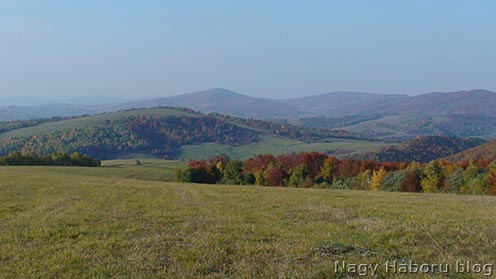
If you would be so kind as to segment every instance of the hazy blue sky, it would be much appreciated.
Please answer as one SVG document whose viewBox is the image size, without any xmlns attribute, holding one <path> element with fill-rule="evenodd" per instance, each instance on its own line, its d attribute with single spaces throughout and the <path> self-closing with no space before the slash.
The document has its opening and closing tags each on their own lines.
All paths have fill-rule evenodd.
<svg viewBox="0 0 496 279">
<path fill-rule="evenodd" d="M 35 96 L 49 98 L 58 98 L 104 96 L 133 98 L 138 97 L 180 94 L 215 87 L 225 87 L 244 94 L 279 98 L 308 95 L 340 90 L 411 94 L 477 88 L 496 90 L 496 1 L 417 0 L 413 1 L 365 1 L 215 1 L 79 0 L 0 0 L 0 97 L 13 96 Z"/>
</svg>

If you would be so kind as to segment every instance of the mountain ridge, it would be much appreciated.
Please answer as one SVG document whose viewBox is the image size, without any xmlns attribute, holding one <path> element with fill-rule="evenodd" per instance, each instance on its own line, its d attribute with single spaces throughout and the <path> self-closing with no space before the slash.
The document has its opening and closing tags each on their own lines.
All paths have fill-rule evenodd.
<svg viewBox="0 0 496 279">
<path fill-rule="evenodd" d="M 475 114 L 496 115 L 496 93 L 488 90 L 476 89 L 451 92 L 435 92 L 412 96 L 396 94 L 386 94 L 339 91 L 304 97 L 280 100 L 267 98 L 253 97 L 222 88 L 212 88 L 206 90 L 179 95 L 118 103 L 95 105 L 49 104 L 34 106 L 8 106 L 0 107 L 0 121 L 19 120 L 58 116 L 65 117 L 116 111 L 135 108 L 148 108 L 162 106 L 187 107 L 207 113 L 214 112 L 238 116 L 262 119 L 310 116 L 341 116 L 362 114 L 419 114 L 427 112 L 441 114 L 453 113 L 462 114 Z"/>
</svg>

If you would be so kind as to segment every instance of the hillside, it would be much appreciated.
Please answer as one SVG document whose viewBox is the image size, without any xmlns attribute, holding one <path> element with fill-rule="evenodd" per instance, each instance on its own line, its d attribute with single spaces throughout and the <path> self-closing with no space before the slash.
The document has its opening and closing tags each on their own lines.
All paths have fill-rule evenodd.
<svg viewBox="0 0 496 279">
<path fill-rule="evenodd" d="M 288 123 L 308 127 L 326 129 L 341 129 L 358 134 L 363 137 L 382 139 L 406 141 L 416 136 L 436 135 L 438 136 L 459 137 L 479 137 L 489 139 L 496 138 L 496 116 L 471 114 L 393 114 L 389 115 L 371 114 L 362 114 L 342 117 L 308 117 L 289 120 Z"/>
<path fill-rule="evenodd" d="M 353 263 L 379 263 L 378 278 L 391 278 L 384 270 L 385 261 L 406 260 L 418 263 L 437 263 L 446 261 L 446 254 L 450 255 L 449 263 L 469 261 L 482 264 L 495 262 L 494 224 L 496 220 L 496 204 L 493 197 L 438 194 L 418 194 L 358 191 L 207 185 L 155 182 L 81 174 L 82 168 L 68 168 L 54 172 L 43 168 L 25 167 L 0 168 L 0 252 L 0 278 L 175 278 L 179 277 L 190 278 L 340 278 L 342 274 L 334 272 L 334 262 L 353 259 Z M 431 274 L 412 274 L 404 278 L 448 277 L 459 278 L 460 274 L 443 274 L 438 277 Z M 477 278 L 467 274 L 460 278 Z"/>
<path fill-rule="evenodd" d="M 296 107 L 307 115 L 343 116 L 350 115 L 375 113 L 384 111 L 390 106 L 409 98 L 408 96 L 400 95 L 390 95 L 350 92 L 333 92 L 324 94 L 300 98 L 285 100 L 286 104 Z"/>
<path fill-rule="evenodd" d="M 432 93 L 415 96 L 402 100 L 387 108 L 381 111 L 383 113 L 399 113 L 406 114 L 427 113 L 425 112 L 444 114 L 473 114 L 496 115 L 496 93 L 486 90 L 475 89 L 475 90 L 453 92 L 447 93 Z"/>
<path fill-rule="evenodd" d="M 424 136 L 422 137 L 418 137 L 399 146 L 388 147 L 384 148 L 378 152 L 369 153 L 355 156 L 357 158 L 373 160 L 385 162 L 411 162 L 413 161 L 426 163 L 432 160 L 438 159 L 452 155 L 485 143 L 485 141 L 481 139 L 464 139 L 451 137 L 431 136 Z"/>
<path fill-rule="evenodd" d="M 493 140 L 484 144 L 468 149 L 464 151 L 445 158 L 446 160 L 454 162 L 467 162 L 471 160 L 484 161 L 491 161 L 496 160 L 496 141 Z"/>
<path fill-rule="evenodd" d="M 297 107 L 299 110 L 308 114 L 316 114 L 326 116 L 341 116 L 363 114 L 381 114 L 385 115 L 396 114 L 404 114 L 408 115 L 417 114 L 432 114 L 430 115 L 456 114 L 489 115 L 496 116 L 496 93 L 487 90 L 475 89 L 474 90 L 451 92 L 430 93 L 413 96 L 399 95 L 394 95 L 348 92 L 334 92 L 325 94 L 287 100 L 284 101 L 290 105 Z"/>
<path fill-rule="evenodd" d="M 58 118 L 11 122 L 0 124 L 4 132 L 0 134 L 0 155 L 5 155 L 13 151 L 32 152 L 40 154 L 49 154 L 60 151 L 70 153 L 76 151 L 101 159 L 133 157 L 184 158 L 184 147 L 200 147 L 195 157 L 204 153 L 212 154 L 212 146 L 227 148 L 245 148 L 245 157 L 257 154 L 253 152 L 272 152 L 271 145 L 277 140 L 280 148 L 275 152 L 287 152 L 291 146 L 302 145 L 301 149 L 315 148 L 315 144 L 320 145 L 319 151 L 333 150 L 337 146 L 342 146 L 341 141 L 350 142 L 350 146 L 357 144 L 366 145 L 370 143 L 372 149 L 380 147 L 382 143 L 361 141 L 352 134 L 338 130 L 320 130 L 258 120 L 246 119 L 218 114 L 204 114 L 188 109 L 166 108 L 157 108 L 153 109 L 130 110 L 112 113 L 70 118 Z M 259 147 L 251 150 L 252 146 Z"/>
</svg>

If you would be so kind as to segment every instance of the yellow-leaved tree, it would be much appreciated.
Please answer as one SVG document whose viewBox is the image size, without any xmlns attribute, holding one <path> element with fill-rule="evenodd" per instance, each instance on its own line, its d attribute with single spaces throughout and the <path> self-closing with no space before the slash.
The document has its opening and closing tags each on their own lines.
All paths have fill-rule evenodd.
<svg viewBox="0 0 496 279">
<path fill-rule="evenodd" d="M 382 168 L 377 171 L 374 170 L 372 176 L 370 184 L 372 190 L 377 191 L 380 189 L 382 182 L 384 179 L 386 175 L 386 171 L 383 166 Z"/>
</svg>

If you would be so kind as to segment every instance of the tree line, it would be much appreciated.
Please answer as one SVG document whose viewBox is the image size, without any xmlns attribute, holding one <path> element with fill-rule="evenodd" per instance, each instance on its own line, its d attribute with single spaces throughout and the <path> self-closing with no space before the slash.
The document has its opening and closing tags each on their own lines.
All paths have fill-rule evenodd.
<svg viewBox="0 0 496 279">
<path fill-rule="evenodd" d="M 9 156 L 0 157 L 0 166 L 72 166 L 95 167 L 99 167 L 102 161 L 93 159 L 92 157 L 75 152 L 70 155 L 66 153 L 56 153 L 49 155 L 44 156 L 36 154 L 23 154 L 20 152 L 15 152 L 8 155 Z"/>
<path fill-rule="evenodd" d="M 342 159 L 315 152 L 303 152 L 276 156 L 269 154 L 255 156 L 243 161 L 231 159 L 223 154 L 206 160 L 193 160 L 189 162 L 187 168 L 175 171 L 176 181 L 196 183 L 247 185 L 317 188 L 368 190 L 379 191 L 424 192 L 445 192 L 469 194 L 489 194 L 496 195 L 496 162 L 479 162 L 475 161 L 455 163 L 439 160 L 434 160 L 426 164 L 415 162 L 382 162 L 366 160 Z"/>
</svg>

